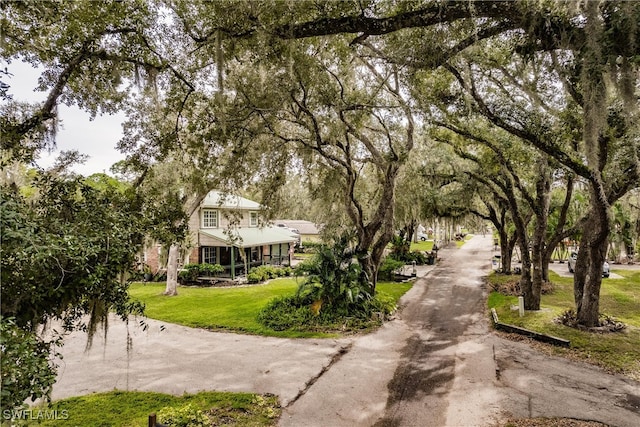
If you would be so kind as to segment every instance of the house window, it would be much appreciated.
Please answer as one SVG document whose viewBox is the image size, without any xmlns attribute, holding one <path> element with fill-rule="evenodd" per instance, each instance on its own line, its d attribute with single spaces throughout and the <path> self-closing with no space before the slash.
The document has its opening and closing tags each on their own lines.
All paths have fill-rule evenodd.
<svg viewBox="0 0 640 427">
<path fill-rule="evenodd" d="M 256 262 L 260 261 L 260 247 L 252 247 L 251 250 L 251 262 Z"/>
<path fill-rule="evenodd" d="M 203 209 L 202 214 L 202 228 L 218 228 L 218 211 L 210 209 Z"/>
<path fill-rule="evenodd" d="M 258 225 L 258 213 L 256 212 L 250 212 L 250 226 L 253 227 L 257 227 Z"/>
<path fill-rule="evenodd" d="M 202 263 L 212 264 L 216 264 L 217 262 L 217 254 L 216 247 L 202 247 Z"/>
</svg>

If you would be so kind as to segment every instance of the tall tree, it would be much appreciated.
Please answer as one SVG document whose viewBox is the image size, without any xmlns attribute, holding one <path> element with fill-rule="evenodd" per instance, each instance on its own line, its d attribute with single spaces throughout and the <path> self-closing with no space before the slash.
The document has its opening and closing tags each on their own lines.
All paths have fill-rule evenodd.
<svg viewBox="0 0 640 427">
<path fill-rule="evenodd" d="M 109 184 L 99 189 L 74 176 L 62 177 L 41 171 L 29 185 L 38 190 L 30 196 L 24 196 L 16 185 L 2 186 L 1 197 L 2 245 L 0 249 L 2 336 L 2 407 L 9 408 L 19 406 L 28 398 L 49 397 L 55 377 L 56 368 L 50 361 L 49 353 L 60 343 L 55 335 L 53 340 L 40 335 L 40 326 L 59 320 L 63 327 L 57 331 L 87 330 L 89 334 L 88 346 L 99 325 L 106 329 L 108 314 L 114 312 L 124 319 L 143 312 L 140 303 L 129 301 L 127 273 L 134 267 L 136 252 L 140 249 L 144 235 L 139 200 L 134 193 Z"/>
<path fill-rule="evenodd" d="M 315 177 L 329 203 L 339 202 L 350 227 L 355 230 L 356 240 L 355 254 L 371 282 L 374 291 L 377 271 L 384 249 L 393 235 L 393 219 L 396 179 L 414 145 L 414 121 L 411 107 L 402 93 L 402 84 L 397 70 L 382 63 L 375 64 L 346 52 L 352 58 L 333 58 L 320 52 L 324 46 L 305 43 L 299 49 L 294 61 L 290 63 L 288 72 L 282 73 L 279 63 L 267 74 L 277 78 L 265 87 L 282 87 L 278 94 L 257 94 L 244 90 L 247 104 L 253 105 L 264 121 L 269 137 L 276 138 L 289 147 Z M 345 49 L 344 41 L 338 41 L 331 49 Z"/>
</svg>

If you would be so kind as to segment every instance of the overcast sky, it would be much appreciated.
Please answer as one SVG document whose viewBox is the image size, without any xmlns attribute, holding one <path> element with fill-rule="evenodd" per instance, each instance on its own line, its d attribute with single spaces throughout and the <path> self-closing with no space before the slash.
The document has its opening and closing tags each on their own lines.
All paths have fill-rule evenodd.
<svg viewBox="0 0 640 427">
<path fill-rule="evenodd" d="M 98 116 L 91 122 L 89 114 L 74 106 L 70 107 L 59 105 L 60 127 L 56 136 L 57 144 L 57 150 L 49 155 L 45 154 L 37 161 L 38 165 L 45 168 L 51 165 L 59 151 L 75 149 L 82 153 L 90 156 L 86 163 L 75 167 L 75 171 L 86 176 L 98 172 L 109 173 L 110 166 L 125 157 L 115 147 L 122 136 L 122 128 L 121 124 L 125 118 L 124 114 Z M 3 81 L 10 85 L 9 91 L 14 100 L 27 102 L 44 101 L 47 94 L 42 92 L 35 92 L 40 71 L 32 68 L 30 64 L 15 61 L 10 64 L 3 64 L 13 76 L 3 77 Z"/>
</svg>

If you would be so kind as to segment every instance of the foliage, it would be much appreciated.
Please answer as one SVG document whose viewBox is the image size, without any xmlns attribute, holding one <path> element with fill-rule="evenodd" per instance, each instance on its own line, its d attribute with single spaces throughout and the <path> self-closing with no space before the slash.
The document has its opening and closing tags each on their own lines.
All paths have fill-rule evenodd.
<svg viewBox="0 0 640 427">
<path fill-rule="evenodd" d="M 258 321 L 269 328 L 280 331 L 287 330 L 327 329 L 331 330 L 349 328 L 365 328 L 383 320 L 395 310 L 395 302 L 379 296 L 375 298 L 368 293 L 368 282 L 364 273 L 348 248 L 348 239 L 342 238 L 334 247 L 322 246 L 313 258 L 306 263 L 304 268 L 309 274 L 293 296 L 286 296 L 272 300 L 258 315 Z"/>
<path fill-rule="evenodd" d="M 278 418 L 281 410 L 277 398 L 271 395 L 258 395 L 249 393 L 212 392 L 208 391 L 178 396 L 153 392 L 129 391 L 117 390 L 103 393 L 94 393 L 82 396 L 68 398 L 54 402 L 45 407 L 37 407 L 32 410 L 49 410 L 58 414 L 58 419 L 39 419 L 36 424 L 46 427 L 71 427 L 80 426 L 147 427 L 149 414 L 161 411 L 176 414 L 183 408 L 190 407 L 196 414 L 199 410 L 213 425 L 225 425 L 270 426 L 274 425 L 274 420 Z"/>
<path fill-rule="evenodd" d="M 289 295 L 275 298 L 271 300 L 265 308 L 261 310 L 257 317 L 258 322 L 267 327 L 275 331 L 296 330 L 307 330 L 309 325 L 313 322 L 314 315 L 308 305 L 301 305 L 297 297 Z"/>
<path fill-rule="evenodd" d="M 303 252 L 306 253 L 315 253 L 317 249 L 322 247 L 324 244 L 320 242 L 309 241 L 305 241 L 303 245 Z"/>
<path fill-rule="evenodd" d="M 267 265 L 256 267 L 250 269 L 247 275 L 247 279 L 248 283 L 257 283 L 272 279 L 279 277 L 290 276 L 293 274 L 294 270 L 290 267 L 282 267 Z"/>
<path fill-rule="evenodd" d="M 378 274 L 378 280 L 392 280 L 394 276 L 394 272 L 401 268 L 406 264 L 402 261 L 400 261 L 388 256 L 383 260 L 382 264 L 379 269 Z"/>
<path fill-rule="evenodd" d="M 378 326 L 396 310 L 395 299 L 379 294 L 374 298 L 368 299 L 357 307 L 332 304 L 331 302 L 323 304 L 320 309 L 315 301 L 310 304 L 308 300 L 302 299 L 297 295 L 279 297 L 269 302 L 267 306 L 260 312 L 257 318 L 260 323 L 267 327 L 276 331 L 309 331 L 336 332 L 352 332 L 364 329 L 370 329 Z"/>
<path fill-rule="evenodd" d="M 207 427 L 212 426 L 212 422 L 201 409 L 197 409 L 193 404 L 189 403 L 180 407 L 164 407 L 157 412 L 158 421 L 170 427 Z"/>
<path fill-rule="evenodd" d="M 424 265 L 427 261 L 427 255 L 420 250 L 411 250 L 414 246 L 409 240 L 405 240 L 402 236 L 394 236 L 392 239 L 392 249 L 389 257 L 405 264 L 410 264 L 414 262 L 418 265 Z M 424 244 L 426 243 L 432 247 L 433 247 L 433 242 L 420 242 Z"/>
<path fill-rule="evenodd" d="M 213 264 L 204 263 L 200 264 L 186 264 L 183 270 L 179 272 L 178 278 L 182 283 L 189 282 L 196 282 L 198 277 L 211 277 L 224 272 L 224 267 L 218 264 Z"/>
<path fill-rule="evenodd" d="M 20 408 L 27 399 L 35 400 L 40 397 L 49 395 L 56 378 L 57 367 L 49 362 L 50 357 L 56 355 L 51 353 L 52 348 L 59 343 L 43 341 L 34 334 L 18 327 L 13 319 L 2 316 L 0 320 L 0 346 L 2 353 L 0 360 L 1 387 L 0 392 L 0 408 Z"/>
<path fill-rule="evenodd" d="M 394 235 L 390 243 L 391 243 L 392 247 L 391 252 L 391 257 L 399 261 L 405 261 L 410 257 L 409 252 L 410 254 L 411 239 L 409 236 L 406 240 L 403 235 Z"/>
<path fill-rule="evenodd" d="M 130 304 L 126 292 L 128 285 L 123 279 L 123 274 L 134 266 L 136 252 L 141 246 L 144 232 L 139 228 L 136 200 L 131 195 L 110 191 L 99 192 L 76 179 L 63 181 L 44 176 L 38 181 L 39 196 L 30 202 L 8 188 L 0 194 L 2 206 L 2 311 L 5 316 L 14 316 L 19 327 L 32 328 L 53 317 L 62 318 L 69 329 L 86 314 L 91 314 L 89 325 L 111 309 L 124 316 L 133 311 L 140 312 L 140 306 Z"/>
<path fill-rule="evenodd" d="M 297 297 L 303 303 L 315 304 L 318 313 L 325 303 L 335 309 L 344 309 L 348 312 L 351 308 L 356 310 L 367 301 L 372 299 L 372 295 L 368 293 L 369 287 L 369 282 L 368 278 L 357 261 L 353 259 L 354 253 L 349 249 L 347 237 L 343 237 L 334 247 L 323 246 L 309 262 L 309 274 L 297 290 Z"/>
<path fill-rule="evenodd" d="M 84 329 L 88 331 L 90 340 L 99 324 L 104 325 L 109 312 L 113 311 L 124 319 L 131 313 L 141 314 L 144 306 L 130 301 L 127 292 L 129 284 L 124 280 L 135 263 L 135 256 L 143 241 L 138 199 L 131 192 L 123 192 L 109 186 L 99 190 L 85 183 L 78 177 L 61 178 L 41 173 L 32 184 L 38 193 L 32 198 L 26 200 L 15 187 L 3 187 L 0 193 L 0 218 L 2 234 L 1 259 L 1 310 L 4 317 L 12 317 L 12 325 L 23 330 L 25 342 L 38 347 L 32 355 L 41 359 L 40 365 L 43 369 L 49 357 L 44 349 L 48 345 L 36 336 L 37 327 L 54 319 L 60 319 L 64 330 Z M 36 396 L 49 389 L 34 381 L 35 390 L 23 390 L 30 395 Z M 19 365 L 27 377 L 30 368 L 28 364 Z M 44 384 L 51 379 L 43 371 Z"/>
</svg>

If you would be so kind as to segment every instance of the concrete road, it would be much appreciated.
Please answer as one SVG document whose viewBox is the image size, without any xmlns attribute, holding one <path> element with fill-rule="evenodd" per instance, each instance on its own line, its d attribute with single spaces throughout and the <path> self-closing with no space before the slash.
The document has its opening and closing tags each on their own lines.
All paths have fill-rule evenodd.
<svg viewBox="0 0 640 427">
<path fill-rule="evenodd" d="M 640 425 L 640 384 L 622 377 L 607 374 L 594 367 L 544 355 L 524 344 L 505 340 L 491 333 L 487 320 L 482 278 L 491 267 L 492 239 L 476 236 L 460 249 L 443 249 L 438 253 L 442 260 L 437 266 L 420 268 L 415 286 L 403 297 L 399 317 L 370 335 L 334 340 L 292 340 L 208 332 L 152 321 L 147 331 L 112 321 L 105 346 L 98 339 L 90 351 L 84 352 L 85 337 L 80 334 L 73 335 L 65 346 L 61 374 L 54 390 L 54 399 L 112 389 L 147 390 L 177 394 L 202 390 L 246 391 L 277 394 L 284 408 L 280 426 L 353 427 L 358 426 L 487 426 L 505 417 L 556 416 L 596 420 L 613 426 L 628 427 Z M 127 353 L 127 333 L 132 339 L 132 349 Z"/>
</svg>

